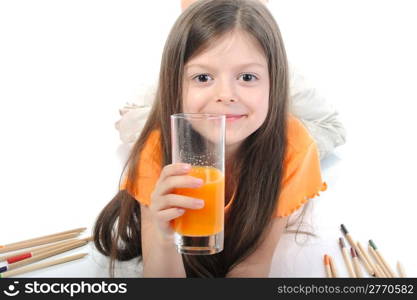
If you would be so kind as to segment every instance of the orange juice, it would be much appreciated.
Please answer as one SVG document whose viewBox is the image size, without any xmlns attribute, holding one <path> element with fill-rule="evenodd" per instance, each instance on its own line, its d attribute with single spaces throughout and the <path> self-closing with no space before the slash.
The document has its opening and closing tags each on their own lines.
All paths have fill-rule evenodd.
<svg viewBox="0 0 417 300">
<path fill-rule="evenodd" d="M 203 179 L 204 182 L 202 186 L 198 188 L 180 188 L 174 189 L 173 193 L 190 197 L 204 200 L 205 204 L 203 208 L 199 209 L 186 209 L 185 213 L 172 221 L 172 226 L 177 233 L 187 236 L 204 236 L 213 235 L 223 231 L 224 219 L 224 191 L 225 185 L 223 172 L 213 167 L 201 166 L 192 166 L 192 168 L 188 175 Z"/>
</svg>

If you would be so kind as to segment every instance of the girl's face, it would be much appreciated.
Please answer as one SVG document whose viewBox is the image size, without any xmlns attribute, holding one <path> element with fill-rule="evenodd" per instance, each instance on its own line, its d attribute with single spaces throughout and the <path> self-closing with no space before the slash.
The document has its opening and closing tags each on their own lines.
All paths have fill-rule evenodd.
<svg viewBox="0 0 417 300">
<path fill-rule="evenodd" d="M 267 61 L 260 47 L 254 39 L 242 31 L 237 30 L 223 36 L 203 52 L 192 58 L 185 64 L 183 83 L 183 113 L 213 113 L 226 115 L 226 152 L 235 151 L 239 144 L 260 127 L 266 119 L 269 100 L 269 77 Z"/>
</svg>

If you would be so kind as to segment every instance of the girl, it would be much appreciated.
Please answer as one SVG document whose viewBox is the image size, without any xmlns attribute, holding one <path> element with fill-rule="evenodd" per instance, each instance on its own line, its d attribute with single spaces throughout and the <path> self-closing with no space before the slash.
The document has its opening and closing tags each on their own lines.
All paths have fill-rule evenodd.
<svg viewBox="0 0 417 300">
<path fill-rule="evenodd" d="M 182 14 L 172 28 L 164 49 L 156 98 L 148 119 L 128 159 L 126 172 L 119 192 L 99 215 L 94 230 L 95 245 L 100 252 L 111 257 L 111 271 L 114 266 L 114 260 L 128 260 L 139 256 L 143 261 L 143 273 L 145 277 L 268 277 L 273 253 L 287 223 L 287 218 L 309 199 L 327 188 L 321 178 L 318 152 L 316 145 L 300 122 L 287 112 L 288 94 L 288 71 L 286 55 L 279 29 L 268 9 L 258 1 L 242 0 L 212 0 L 197 2 Z M 170 193 L 175 188 L 200 186 L 193 177 L 187 175 L 190 166 L 179 164 L 171 164 L 170 115 L 178 112 L 197 113 L 219 113 L 227 115 L 226 144 L 225 238 L 223 251 L 215 255 L 203 256 L 180 255 L 175 248 L 170 221 L 182 215 L 185 209 L 201 209 L 204 205 L 201 201 Z"/>
<path fill-rule="evenodd" d="M 309 85 L 299 73 L 289 63 L 289 112 L 302 122 L 316 143 L 318 148 L 320 160 L 326 158 L 336 147 L 345 143 L 346 132 L 342 123 L 339 119 L 338 112 L 333 106 L 317 93 L 316 89 Z M 137 139 L 144 126 L 156 94 L 156 85 L 145 87 L 144 93 L 137 96 L 134 103 L 127 103 L 124 107 L 119 110 L 121 117 L 115 124 L 116 128 L 119 132 L 120 138 L 123 144 L 120 149 L 123 161 L 127 153 Z M 191 4 L 198 0 L 181 0 L 181 7 L 183 11 Z M 268 0 L 258 0 L 266 5 Z"/>
</svg>

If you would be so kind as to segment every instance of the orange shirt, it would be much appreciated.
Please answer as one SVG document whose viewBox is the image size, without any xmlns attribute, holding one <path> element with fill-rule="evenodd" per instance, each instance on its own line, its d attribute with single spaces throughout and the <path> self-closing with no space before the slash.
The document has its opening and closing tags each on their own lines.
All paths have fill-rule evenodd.
<svg viewBox="0 0 417 300">
<path fill-rule="evenodd" d="M 320 191 L 325 191 L 327 187 L 326 183 L 322 181 L 318 151 L 316 144 L 300 121 L 289 114 L 287 132 L 287 151 L 284 160 L 283 178 L 275 216 L 278 217 L 288 216 L 299 208 L 311 198 L 319 194 Z M 150 135 L 146 142 L 140 159 L 138 180 L 129 192 L 136 200 L 145 205 L 149 205 L 151 200 L 151 196 L 162 169 L 162 156 L 160 146 L 160 132 L 156 129 Z M 228 210 L 233 200 L 233 197 L 226 206 L 224 210 Z M 126 179 L 120 189 L 126 189 Z"/>
</svg>

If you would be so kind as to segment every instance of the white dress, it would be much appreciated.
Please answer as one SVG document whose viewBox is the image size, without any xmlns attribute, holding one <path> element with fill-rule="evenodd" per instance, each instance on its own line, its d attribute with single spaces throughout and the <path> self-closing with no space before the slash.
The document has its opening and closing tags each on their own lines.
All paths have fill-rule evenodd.
<svg viewBox="0 0 417 300">
<path fill-rule="evenodd" d="M 320 159 L 325 158 L 336 147 L 345 143 L 346 135 L 345 129 L 338 117 L 338 113 L 334 106 L 319 95 L 315 89 L 309 85 L 303 77 L 290 65 L 290 87 L 289 108 L 290 112 L 300 120 L 305 126 L 317 144 L 319 151 Z M 141 131 L 147 119 L 156 91 L 156 85 L 144 87 L 133 103 L 127 103 L 123 108 L 119 110 L 121 117 L 115 124 L 116 128 L 119 132 L 122 143 L 129 144 L 135 142 Z"/>
</svg>

